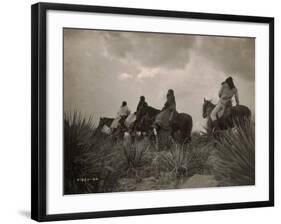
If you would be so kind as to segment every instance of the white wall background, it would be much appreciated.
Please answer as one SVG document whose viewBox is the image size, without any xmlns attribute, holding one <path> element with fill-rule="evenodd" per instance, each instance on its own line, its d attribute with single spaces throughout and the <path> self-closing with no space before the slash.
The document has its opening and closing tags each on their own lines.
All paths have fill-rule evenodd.
<svg viewBox="0 0 281 224">
<path fill-rule="evenodd" d="M 30 5 L 36 1 L 27 1 L 19 0 L 9 1 L 1 1 L 0 14 L 1 31 L 0 36 L 0 74 L 1 78 L 0 83 L 0 140 L 0 223 L 34 223 L 30 218 L 30 112 Z M 280 41 L 281 37 L 280 28 L 280 6 L 278 0 L 257 1 L 243 0 L 214 0 L 210 1 L 196 0 L 191 1 L 181 0 L 166 1 L 156 0 L 89 0 L 60 0 L 60 2 L 69 3 L 131 7 L 202 12 L 267 16 L 275 16 L 275 99 L 275 125 L 275 143 L 276 173 L 275 177 L 276 183 L 276 206 L 272 208 L 242 209 L 234 210 L 160 215 L 141 216 L 90 220 L 79 220 L 59 223 L 123 223 L 187 223 L 236 223 L 277 223 L 280 218 L 281 207 L 280 190 L 281 185 L 280 174 L 280 146 L 281 122 L 280 118 L 281 110 L 280 100 L 281 94 L 280 86 L 281 80 L 279 76 L 281 66 L 276 62 L 280 62 Z"/>
</svg>

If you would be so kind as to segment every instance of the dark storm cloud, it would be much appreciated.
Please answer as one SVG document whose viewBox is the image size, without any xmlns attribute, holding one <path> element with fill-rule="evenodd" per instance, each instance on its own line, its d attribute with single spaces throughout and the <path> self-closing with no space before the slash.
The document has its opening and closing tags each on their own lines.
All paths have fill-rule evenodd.
<svg viewBox="0 0 281 224">
<path fill-rule="evenodd" d="M 235 75 L 247 80 L 254 80 L 255 72 L 255 43 L 254 39 L 250 38 L 234 38 L 216 37 L 212 37 L 203 36 L 199 37 L 199 51 L 212 62 L 217 68 L 222 70 L 227 76 L 231 75 Z"/>
<path fill-rule="evenodd" d="M 142 66 L 151 67 L 164 67 L 168 69 L 183 69 L 190 60 L 190 51 L 196 51 L 201 52 L 201 55 L 207 58 L 218 70 L 222 70 L 226 75 L 235 75 L 239 76 L 243 79 L 250 80 L 254 80 L 255 68 L 255 41 L 251 38 L 231 38 L 212 36 L 177 35 L 157 34 L 134 32 L 103 32 L 105 46 L 107 51 L 110 52 L 111 56 L 129 61 L 133 61 Z"/>
<path fill-rule="evenodd" d="M 117 76 L 125 72 L 132 73 L 138 73 L 138 68 L 126 62 L 121 63 L 116 59 L 110 57 L 105 52 L 104 45 L 104 41 L 100 32 L 88 30 L 64 29 L 64 89 L 65 109 L 69 111 L 75 109 L 79 109 L 88 114 L 94 113 L 99 114 L 111 113 L 113 107 L 117 108 L 121 100 L 127 93 L 128 87 L 125 88 L 126 83 L 122 82 L 117 82 Z M 115 94 L 115 90 L 118 90 L 118 94 Z"/>
<path fill-rule="evenodd" d="M 122 58 L 128 60 L 134 60 L 142 66 L 149 67 L 159 67 L 159 66 L 171 69 L 177 68 L 178 69 L 183 68 L 189 62 L 190 58 L 190 49 L 194 48 L 196 37 L 188 35 L 180 35 L 158 34 L 135 32 L 118 32 L 120 33 L 113 32 L 109 32 L 104 34 L 106 45 L 107 50 L 114 56 L 118 58 Z"/>
</svg>

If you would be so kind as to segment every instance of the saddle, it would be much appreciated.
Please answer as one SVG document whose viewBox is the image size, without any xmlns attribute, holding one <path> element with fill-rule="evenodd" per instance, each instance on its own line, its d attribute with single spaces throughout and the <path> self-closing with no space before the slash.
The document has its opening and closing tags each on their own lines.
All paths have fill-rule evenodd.
<svg viewBox="0 0 281 224">
<path fill-rule="evenodd" d="M 125 128 L 125 121 L 128 116 L 121 116 L 120 121 L 119 119 L 119 123 L 122 129 Z"/>
<path fill-rule="evenodd" d="M 232 105 L 232 101 L 229 101 L 225 106 L 225 108 L 224 113 L 222 117 L 226 118 L 227 117 L 231 114 Z"/>
<path fill-rule="evenodd" d="M 170 117 L 171 121 L 170 119 L 169 122 L 170 126 L 173 126 L 178 124 L 178 117 L 179 113 L 176 111 L 174 111 L 172 117 Z"/>
</svg>

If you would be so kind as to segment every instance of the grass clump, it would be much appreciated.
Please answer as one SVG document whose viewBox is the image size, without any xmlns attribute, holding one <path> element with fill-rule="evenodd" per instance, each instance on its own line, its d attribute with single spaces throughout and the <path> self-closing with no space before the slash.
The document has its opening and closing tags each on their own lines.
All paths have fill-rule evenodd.
<svg viewBox="0 0 281 224">
<path fill-rule="evenodd" d="M 73 114 L 64 114 L 64 193 L 67 194 L 71 193 L 88 192 L 94 190 L 92 185 L 85 184 L 82 178 L 86 176 L 84 172 L 83 154 L 87 153 L 90 147 L 88 143 L 91 136 L 92 132 L 93 123 L 91 118 L 87 119 L 82 117 L 81 113 L 75 112 Z"/>
<path fill-rule="evenodd" d="M 234 129 L 228 130 L 223 132 L 218 142 L 218 149 L 217 154 L 219 158 L 215 164 L 214 168 L 214 172 L 217 179 L 221 180 L 221 185 L 228 186 L 255 185 L 255 126 L 253 122 L 247 121 L 243 123 L 243 126 L 239 125 Z"/>
</svg>

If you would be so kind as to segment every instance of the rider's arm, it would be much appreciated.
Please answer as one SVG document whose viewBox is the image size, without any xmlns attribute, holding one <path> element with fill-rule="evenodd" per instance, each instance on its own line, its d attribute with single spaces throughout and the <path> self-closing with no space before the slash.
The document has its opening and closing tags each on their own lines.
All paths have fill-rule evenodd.
<svg viewBox="0 0 281 224">
<path fill-rule="evenodd" d="M 131 112 L 131 111 L 128 106 L 127 112 L 128 116 Z"/>
<path fill-rule="evenodd" d="M 141 110 L 140 109 L 140 101 L 137 106 L 136 112 L 137 111 Z"/>
<path fill-rule="evenodd" d="M 163 108 L 161 109 L 164 110 L 169 106 L 168 99 L 165 103 Z"/>
<path fill-rule="evenodd" d="M 219 99 L 221 97 L 223 90 L 223 86 L 222 84 L 218 93 Z"/>
<path fill-rule="evenodd" d="M 240 103 L 239 101 L 239 97 L 238 90 L 236 89 L 235 93 L 234 97 L 235 96 L 236 105 L 239 105 Z"/>
</svg>

